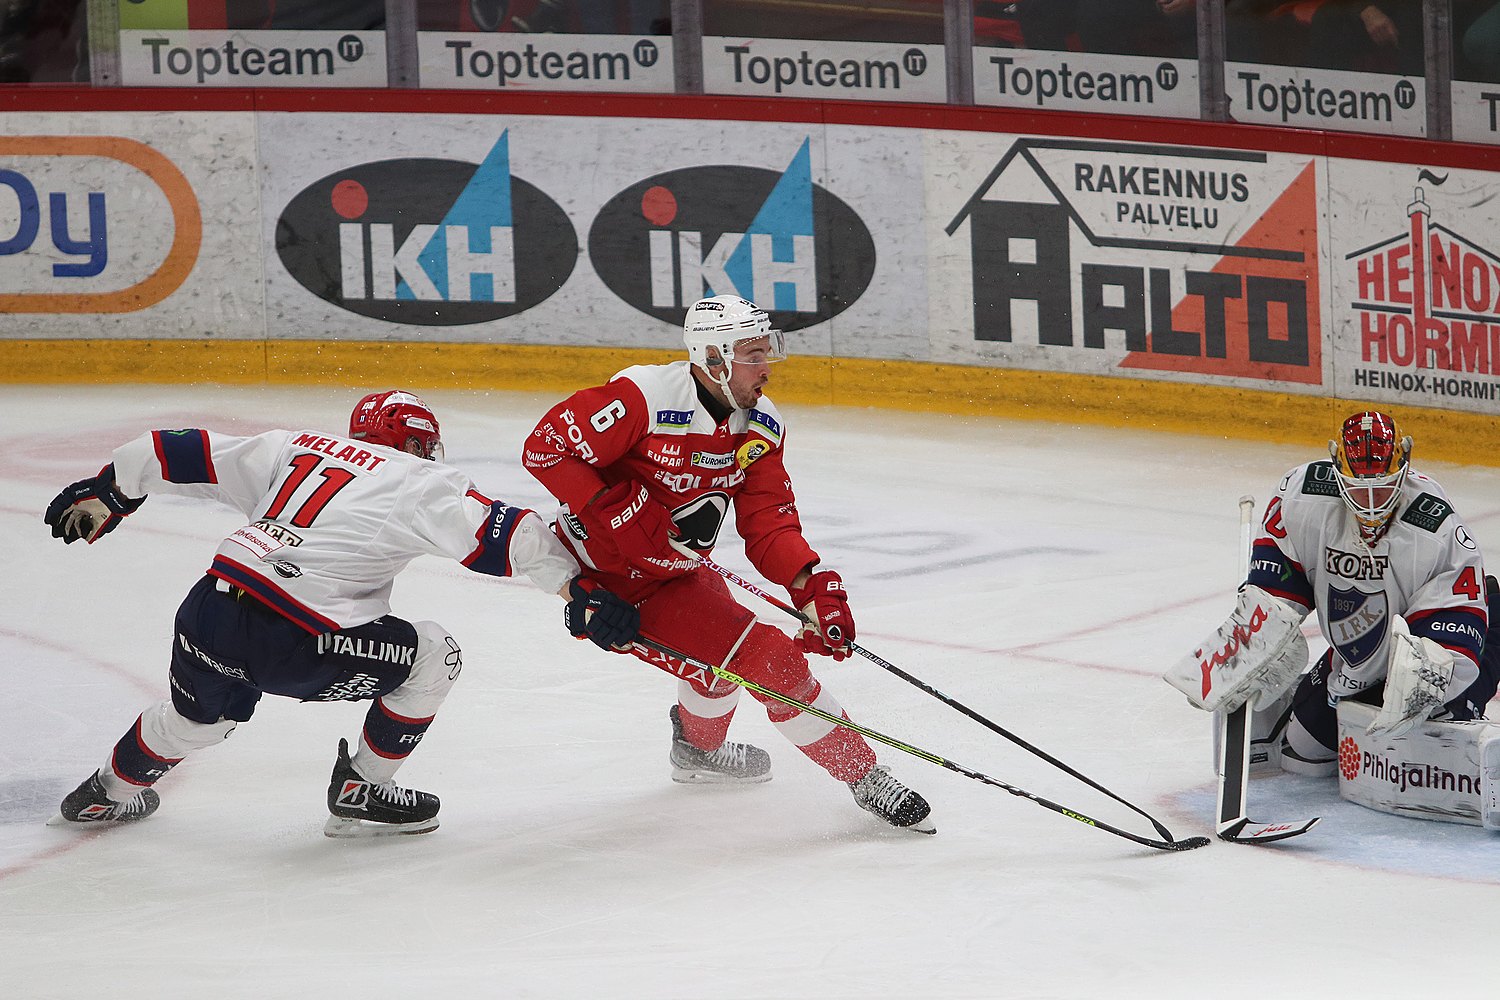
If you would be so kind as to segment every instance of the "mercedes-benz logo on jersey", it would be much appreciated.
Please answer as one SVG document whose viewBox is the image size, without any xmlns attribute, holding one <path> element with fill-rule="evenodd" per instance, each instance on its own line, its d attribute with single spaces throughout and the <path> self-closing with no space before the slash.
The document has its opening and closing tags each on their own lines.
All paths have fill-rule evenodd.
<svg viewBox="0 0 1500 1000">
<path fill-rule="evenodd" d="M 865 224 L 849 205 L 812 181 L 810 139 L 804 141 L 784 171 L 726 165 L 682 168 L 646 178 L 615 195 L 597 213 L 587 241 L 594 270 L 615 295 L 651 317 L 679 326 L 693 301 L 714 294 L 737 294 L 765 308 L 778 328 L 793 331 L 826 321 L 855 303 L 872 282 L 876 261 L 875 243 Z"/>
<path fill-rule="evenodd" d="M 1342 658 L 1351 666 L 1358 666 L 1370 657 L 1385 639 L 1389 626 L 1388 601 L 1384 591 L 1368 595 L 1358 590 L 1329 587 L 1327 602 L 1327 623 L 1330 641 Z"/>
<path fill-rule="evenodd" d="M 277 220 L 276 250 L 288 273 L 317 297 L 357 314 L 394 322 L 441 326 L 480 323 L 517 314 L 546 300 L 566 283 L 578 259 L 577 236 L 564 210 L 537 187 L 511 174 L 507 132 L 500 137 L 480 164 L 448 159 L 395 159 L 356 165 L 317 180 L 291 199 Z"/>
</svg>

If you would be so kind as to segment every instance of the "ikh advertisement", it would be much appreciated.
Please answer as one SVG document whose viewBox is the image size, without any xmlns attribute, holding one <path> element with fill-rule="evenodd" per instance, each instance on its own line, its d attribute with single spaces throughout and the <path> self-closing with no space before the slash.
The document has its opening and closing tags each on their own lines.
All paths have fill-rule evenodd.
<svg viewBox="0 0 1500 1000">
<path fill-rule="evenodd" d="M 627 122 L 478 118 L 460 128 L 412 118 L 391 143 L 348 136 L 348 122 L 314 114 L 268 119 L 262 149 L 302 151 L 266 171 L 275 258 L 267 267 L 267 293 L 273 336 L 306 336 L 304 321 L 312 316 L 323 335 L 356 339 L 404 338 L 657 347 L 677 346 L 687 306 L 707 294 L 739 294 L 764 306 L 781 329 L 797 334 L 796 351 L 827 354 L 836 335 L 861 346 L 890 345 L 909 356 L 924 349 L 919 323 L 925 311 L 919 199 L 879 197 L 879 192 L 918 192 L 916 143 L 887 157 L 879 169 L 899 171 L 894 181 L 859 165 L 870 140 L 830 141 L 800 125 L 735 123 L 735 151 L 702 122 L 661 123 L 649 134 Z M 847 160 L 849 182 L 825 183 L 834 159 Z M 876 277 L 889 267 L 894 281 L 881 288 Z M 660 155 L 676 145 L 685 151 L 674 158 Z M 711 140 L 688 153 L 695 136 Z"/>
</svg>

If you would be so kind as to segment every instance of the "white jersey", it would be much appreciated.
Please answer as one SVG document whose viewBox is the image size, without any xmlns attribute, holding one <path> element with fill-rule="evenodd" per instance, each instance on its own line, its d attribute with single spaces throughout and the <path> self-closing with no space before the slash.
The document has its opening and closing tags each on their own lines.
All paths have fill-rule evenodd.
<svg viewBox="0 0 1500 1000">
<path fill-rule="evenodd" d="M 1317 614 L 1321 632 L 1336 654 L 1327 689 L 1331 698 L 1345 698 L 1384 681 L 1391 649 L 1389 636 L 1393 615 L 1404 617 L 1413 635 L 1430 638 L 1454 653 L 1455 670 L 1444 700 L 1451 700 L 1475 681 L 1487 621 L 1482 554 L 1437 482 L 1409 469 L 1398 507 L 1384 536 L 1370 548 L 1362 542 L 1354 517 L 1339 494 L 1333 463 L 1321 460 L 1294 468 L 1282 479 L 1264 514 L 1261 536 L 1255 543 L 1248 582 Z"/>
<path fill-rule="evenodd" d="M 457 560 L 473 571 L 499 576 L 523 573 L 544 590 L 559 593 L 579 570 L 577 564 L 536 513 L 486 498 L 459 470 L 388 448 L 310 431 L 271 431 L 247 438 L 195 430 L 152 431 L 113 452 L 115 483 L 128 497 L 163 492 L 219 500 L 241 511 L 249 521 L 222 541 L 207 572 L 243 590 L 308 631 L 318 633 L 358 626 L 388 614 L 393 578 L 418 555 L 433 554 Z"/>
</svg>

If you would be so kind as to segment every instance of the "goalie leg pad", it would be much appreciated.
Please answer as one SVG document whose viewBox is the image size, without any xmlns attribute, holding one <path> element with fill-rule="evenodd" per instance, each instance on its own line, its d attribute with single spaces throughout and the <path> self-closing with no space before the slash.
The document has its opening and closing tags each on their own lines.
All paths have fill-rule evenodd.
<svg viewBox="0 0 1500 1000">
<path fill-rule="evenodd" d="M 1480 720 L 1465 722 L 1422 721 L 1404 736 L 1369 736 L 1368 729 L 1377 714 L 1376 706 L 1345 700 L 1338 707 L 1339 741 L 1339 783 L 1340 797 L 1375 810 L 1409 817 L 1480 826 L 1495 822 L 1500 829 L 1492 770 L 1500 772 L 1500 725 Z"/>
</svg>

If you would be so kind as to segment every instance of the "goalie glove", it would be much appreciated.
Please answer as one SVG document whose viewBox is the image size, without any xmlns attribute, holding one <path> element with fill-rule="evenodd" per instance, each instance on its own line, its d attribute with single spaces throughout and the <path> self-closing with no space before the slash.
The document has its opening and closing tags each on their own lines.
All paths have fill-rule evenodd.
<svg viewBox="0 0 1500 1000">
<path fill-rule="evenodd" d="M 1268 706 L 1300 676 L 1308 664 L 1308 644 L 1301 631 L 1302 613 L 1254 585 L 1242 588 L 1232 616 L 1163 675 L 1163 679 L 1183 693 L 1194 706 L 1210 711 L 1234 711 L 1249 701 L 1257 710 Z"/>
<path fill-rule="evenodd" d="M 574 638 L 587 638 L 606 651 L 627 652 L 639 633 L 640 615 L 636 607 L 609 591 L 575 577 L 569 584 L 570 599 L 564 609 L 564 623 Z"/>
<path fill-rule="evenodd" d="M 52 536 L 69 544 L 81 538 L 91 544 L 118 526 L 120 520 L 140 507 L 145 498 L 130 499 L 115 487 L 114 468 L 112 464 L 105 466 L 96 477 L 73 483 L 57 495 L 49 505 L 43 519 L 52 529 Z"/>
<path fill-rule="evenodd" d="M 1445 704 L 1444 695 L 1454 673 L 1454 658 L 1452 653 L 1431 639 L 1412 636 L 1404 619 L 1396 616 L 1392 628 L 1392 650 L 1385 683 L 1382 708 L 1367 730 L 1369 736 L 1389 739 L 1405 735 Z"/>
</svg>

